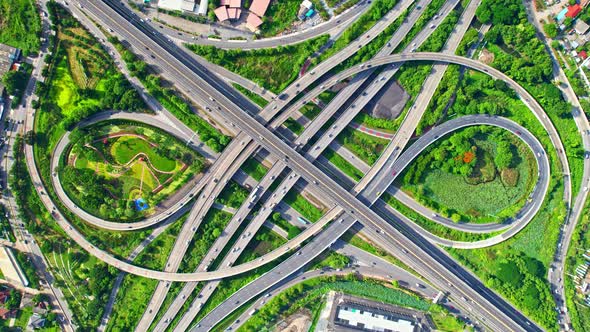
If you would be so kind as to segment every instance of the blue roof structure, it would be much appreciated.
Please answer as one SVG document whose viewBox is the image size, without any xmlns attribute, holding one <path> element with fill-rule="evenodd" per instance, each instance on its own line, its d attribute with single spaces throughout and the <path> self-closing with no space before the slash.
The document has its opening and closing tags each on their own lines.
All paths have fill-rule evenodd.
<svg viewBox="0 0 590 332">
<path fill-rule="evenodd" d="M 565 8 L 557 14 L 556 19 L 559 22 L 563 21 L 565 19 L 565 15 L 566 15 L 568 11 L 567 8 Z"/>
</svg>

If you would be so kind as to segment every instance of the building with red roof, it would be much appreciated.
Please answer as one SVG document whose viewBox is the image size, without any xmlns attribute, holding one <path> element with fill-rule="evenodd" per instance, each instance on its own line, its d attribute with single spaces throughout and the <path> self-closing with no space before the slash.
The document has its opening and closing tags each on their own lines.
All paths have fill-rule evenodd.
<svg viewBox="0 0 590 332">
<path fill-rule="evenodd" d="M 586 60 L 584 59 L 588 58 L 588 55 L 586 51 L 580 51 L 578 54 L 578 55 L 582 60 Z"/>
<path fill-rule="evenodd" d="M 5 320 L 6 320 L 17 317 L 16 316 L 16 310 L 11 310 L 4 308 L 0 308 L 0 319 Z"/>
<path fill-rule="evenodd" d="M 565 16 L 569 18 L 574 18 L 582 11 L 582 7 L 578 4 L 576 4 L 572 6 L 569 6 L 567 12 Z"/>
<path fill-rule="evenodd" d="M 252 13 L 256 14 L 259 18 L 263 17 L 270 3 L 270 0 L 253 0 L 253 1 L 249 9 Z"/>
<path fill-rule="evenodd" d="M 221 6 L 214 10 L 214 12 L 217 18 L 220 22 L 222 22 L 229 19 L 228 8 L 225 6 Z"/>
<path fill-rule="evenodd" d="M 258 27 L 263 23 L 261 19 L 256 15 L 252 13 L 249 13 L 247 18 L 246 21 L 246 25 L 250 30 L 254 32 L 258 30 Z"/>
</svg>

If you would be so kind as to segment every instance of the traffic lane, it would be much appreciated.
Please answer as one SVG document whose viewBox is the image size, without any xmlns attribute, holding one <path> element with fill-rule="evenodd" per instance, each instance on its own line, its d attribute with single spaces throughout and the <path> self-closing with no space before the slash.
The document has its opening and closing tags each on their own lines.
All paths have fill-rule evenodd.
<svg viewBox="0 0 590 332">
<path fill-rule="evenodd" d="M 257 128 L 256 124 L 248 123 L 246 123 L 251 121 L 245 121 L 243 122 L 248 124 L 243 126 L 242 126 L 244 130 L 247 127 L 251 127 L 246 129 L 254 129 L 250 134 L 258 132 L 262 135 L 260 135 L 260 140 L 264 139 L 262 134 L 264 133 L 264 130 L 261 131 L 260 128 Z M 285 146 L 281 146 L 281 142 L 272 142 L 273 147 L 272 151 L 278 147 L 279 148 L 278 150 L 282 153 L 286 152 L 285 154 L 286 156 L 289 152 L 288 147 L 286 149 Z M 222 112 L 228 115 L 232 114 L 232 111 L 236 111 L 234 109 L 230 109 L 229 112 Z M 370 212 L 365 210 L 366 211 L 362 211 L 363 216 L 364 218 L 366 214 L 370 215 Z M 302 160 L 297 160 L 297 164 L 301 165 Z M 290 156 L 291 158 L 296 160 L 298 156 Z M 321 179 L 323 183 L 324 181 L 325 183 L 326 179 Z M 336 189 L 332 188 L 332 192 Z M 339 196 L 343 193 L 338 193 Z M 308 174 L 308 176 L 313 176 L 310 174 Z M 235 118 L 232 119 L 235 121 Z M 349 204 L 345 204 L 343 205 L 347 205 Z M 353 211 L 354 214 L 354 210 L 350 210 Z M 265 138 L 269 139 L 268 137 Z M 267 147 L 270 148 L 270 146 Z M 317 179 L 317 174 L 316 177 Z M 350 204 L 349 207 L 351 206 Z"/>
<path fill-rule="evenodd" d="M 268 272 L 241 288 L 239 292 L 233 294 L 211 311 L 199 322 L 200 326 L 192 329 L 191 331 L 208 331 L 227 315 L 226 314 L 233 311 L 236 305 L 240 305 L 245 303 L 278 282 L 287 278 L 322 252 L 335 242 L 331 235 L 335 234 L 339 237 L 355 223 L 354 219 L 349 217 L 344 219 L 342 223 L 338 222 L 332 223 L 326 230 L 322 232 L 297 252 L 297 254 L 292 255 L 280 264 Z"/>
</svg>

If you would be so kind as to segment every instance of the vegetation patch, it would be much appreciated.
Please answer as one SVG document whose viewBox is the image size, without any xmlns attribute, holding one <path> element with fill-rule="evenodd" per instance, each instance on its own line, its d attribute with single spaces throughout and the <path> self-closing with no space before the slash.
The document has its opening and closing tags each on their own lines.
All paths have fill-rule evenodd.
<svg viewBox="0 0 590 332">
<path fill-rule="evenodd" d="M 322 110 L 320 107 L 315 104 L 311 103 L 307 103 L 299 110 L 304 116 L 310 120 L 312 120 L 319 115 Z"/>
<path fill-rule="evenodd" d="M 249 191 L 239 185 L 239 184 L 232 180 L 230 181 L 221 192 L 217 198 L 216 202 L 234 209 L 238 209 L 246 199 L 249 195 Z"/>
<path fill-rule="evenodd" d="M 258 181 L 260 181 L 268 171 L 268 169 L 257 160 L 253 157 L 250 157 L 242 164 L 241 169 L 254 179 Z"/>
<path fill-rule="evenodd" d="M 232 86 L 235 88 L 247 97 L 253 102 L 262 108 L 264 108 L 269 102 L 261 96 L 254 92 L 250 90 L 245 88 L 242 86 L 236 83 L 232 83 Z"/>
<path fill-rule="evenodd" d="M 282 46 L 275 48 L 252 50 L 225 50 L 217 48 L 213 46 L 191 45 L 186 45 L 189 49 L 203 57 L 209 61 L 222 66 L 227 69 L 245 77 L 253 81 L 261 86 L 274 92 L 279 93 L 298 77 L 299 72 L 306 60 L 323 45 L 327 42 L 329 36 L 323 35 L 313 39 L 300 43 L 294 45 Z"/>
<path fill-rule="evenodd" d="M 106 331 L 126 331 L 133 330 L 141 318 L 146 309 L 151 297 L 148 295 L 153 293 L 159 281 L 130 274 L 129 274 L 124 277 L 116 299 Z M 150 269 L 161 270 L 165 267 L 168 257 L 174 245 L 177 236 L 187 216 L 186 214 L 178 220 L 150 243 L 138 256 L 134 261 L 134 264 Z"/>
<path fill-rule="evenodd" d="M 0 43 L 9 45 L 21 49 L 25 55 L 38 52 L 40 47 L 41 25 L 41 21 L 37 9 L 35 0 L 0 0 Z"/>
<path fill-rule="evenodd" d="M 201 172 L 204 167 L 204 160 L 177 139 L 159 130 L 136 123 L 120 123 L 116 122 L 75 129 L 70 135 L 71 147 L 62 160 L 64 164 L 59 170 L 60 178 L 65 191 L 75 203 L 90 213 L 111 220 L 135 220 L 153 213 L 159 203 L 172 194 L 195 175 Z"/>
<path fill-rule="evenodd" d="M 337 137 L 338 142 L 351 151 L 358 157 L 369 165 L 372 166 L 376 161 L 389 143 L 389 140 L 375 137 L 347 127 L 341 131 L 341 132 Z"/>
<path fill-rule="evenodd" d="M 293 189 L 292 189 L 285 195 L 284 202 L 286 203 L 301 214 L 306 219 L 311 222 L 315 222 L 319 220 L 323 216 L 324 212 L 310 202 L 300 194 Z"/>
<path fill-rule="evenodd" d="M 331 149 L 328 148 L 324 150 L 323 155 L 335 166 L 344 173 L 349 176 L 355 181 L 360 181 L 364 175 L 364 174 L 350 163 L 344 158 Z"/>
<path fill-rule="evenodd" d="M 238 331 L 259 331 L 271 329 L 283 318 L 287 317 L 303 308 L 307 308 L 312 311 L 317 304 L 323 302 L 323 297 L 330 291 L 341 292 L 381 302 L 427 311 L 432 315 L 437 324 L 437 330 L 448 331 L 460 330 L 466 328 L 465 324 L 449 314 L 445 309 L 437 305 L 433 305 L 414 294 L 371 279 L 358 280 L 355 275 L 348 275 L 344 277 L 322 277 L 310 279 L 300 283 L 282 292 L 267 303 L 250 318 Z M 460 329 L 452 329 L 458 327 Z"/>
<path fill-rule="evenodd" d="M 288 235 L 288 239 L 291 239 L 295 237 L 301 233 L 302 231 L 299 227 L 295 226 L 284 219 L 282 217 L 280 213 L 276 212 L 272 214 L 271 218 L 273 223 L 284 230 L 287 231 Z"/>
<path fill-rule="evenodd" d="M 269 37 L 274 36 L 288 29 L 297 18 L 297 15 L 301 2 L 297 0 L 272 0 L 263 19 L 263 24 L 259 27 L 262 37 Z"/>
<path fill-rule="evenodd" d="M 303 125 L 302 125 L 298 122 L 292 118 L 288 118 L 284 123 L 283 125 L 292 132 L 297 135 L 301 135 L 305 129 Z"/>
<path fill-rule="evenodd" d="M 452 134 L 448 138 L 430 147 L 409 166 L 400 180 L 400 187 L 419 201 L 445 216 L 457 221 L 492 222 L 512 217 L 526 202 L 528 193 L 532 190 L 536 180 L 536 162 L 530 149 L 519 139 L 507 131 L 488 126 L 468 127 Z"/>
</svg>

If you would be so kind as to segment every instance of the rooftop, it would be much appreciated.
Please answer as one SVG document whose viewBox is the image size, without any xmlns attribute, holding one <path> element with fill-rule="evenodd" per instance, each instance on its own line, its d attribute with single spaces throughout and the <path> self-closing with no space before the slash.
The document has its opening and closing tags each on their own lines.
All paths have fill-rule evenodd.
<svg viewBox="0 0 590 332">
<path fill-rule="evenodd" d="M 255 14 L 259 17 L 263 17 L 269 5 L 270 1 L 271 0 L 253 0 L 253 1 L 249 9 L 250 11 L 251 12 Z"/>
<path fill-rule="evenodd" d="M 229 15 L 228 10 L 226 6 L 221 6 L 214 10 L 214 12 L 218 20 L 221 22 L 229 19 Z"/>
<path fill-rule="evenodd" d="M 370 331 L 390 331 L 409 332 L 413 332 L 415 327 L 414 322 L 390 315 L 384 315 L 357 308 L 344 306 L 339 308 L 337 315 L 337 318 L 342 321 L 346 321 L 347 325 L 348 325 Z"/>
<path fill-rule="evenodd" d="M 582 35 L 586 33 L 590 28 L 590 26 L 580 19 L 577 19 L 575 23 L 574 28 L 577 34 Z"/>
<path fill-rule="evenodd" d="M 169 10 L 178 10 L 189 11 L 191 12 L 195 10 L 196 2 L 195 0 L 159 0 L 158 3 L 158 7 L 161 8 Z"/>
<path fill-rule="evenodd" d="M 7 72 L 8 72 L 14 63 L 20 56 L 20 50 L 16 48 L 4 44 L 0 44 L 0 78 Z"/>
<path fill-rule="evenodd" d="M 231 8 L 231 6 L 228 10 L 228 13 L 229 19 L 237 19 L 240 17 L 241 13 L 242 10 L 239 8 Z"/>
<path fill-rule="evenodd" d="M 570 6 L 567 8 L 567 12 L 565 15 L 565 16 L 570 18 L 574 18 L 582 11 L 582 7 L 578 4 L 574 4 L 576 5 Z"/>
<path fill-rule="evenodd" d="M 263 22 L 257 15 L 250 13 L 249 12 L 246 22 L 246 26 L 252 31 L 256 31 L 257 29 Z"/>
</svg>

